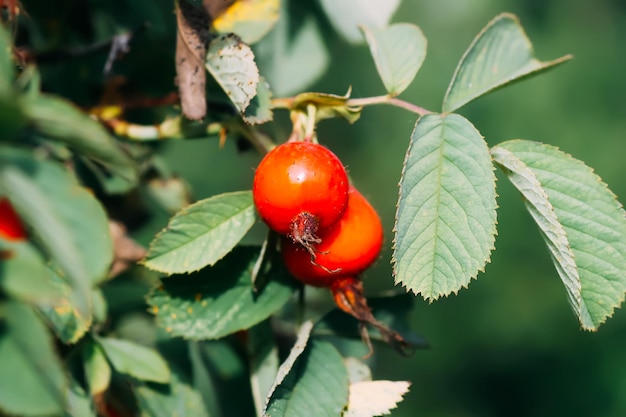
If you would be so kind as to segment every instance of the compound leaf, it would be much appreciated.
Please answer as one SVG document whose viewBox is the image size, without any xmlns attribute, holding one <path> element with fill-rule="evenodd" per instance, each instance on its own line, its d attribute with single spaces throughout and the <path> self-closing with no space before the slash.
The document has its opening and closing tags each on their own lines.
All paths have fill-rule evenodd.
<svg viewBox="0 0 626 417">
<path fill-rule="evenodd" d="M 243 237 L 252 226 L 256 218 L 251 191 L 246 191 L 221 194 L 199 201 L 187 207 L 172 217 L 167 227 L 155 237 L 151 244 L 144 263 L 149 268 L 170 274 L 177 273 L 184 273 L 196 271 L 208 265 L 213 265 L 229 252 Z"/>
<path fill-rule="evenodd" d="M 615 196 L 594 172 L 582 162 L 552 146 L 525 140 L 513 140 L 499 144 L 491 150 L 494 159 L 523 197 L 527 209 L 537 224 L 546 243 L 558 273 L 566 288 L 569 302 L 585 330 L 596 330 L 623 301 L 626 288 L 626 214 Z"/>
<path fill-rule="evenodd" d="M 457 67 L 444 98 L 443 107 L 443 112 L 452 112 L 478 97 L 522 78 L 537 74 L 571 59 L 570 54 L 546 63 L 535 59 L 532 45 L 516 16 L 505 13 L 495 18 L 479 33 L 461 59 Z"/>
<path fill-rule="evenodd" d="M 494 244 L 496 229 L 496 203 L 495 178 L 488 148 L 480 134 L 468 120 L 459 115 L 433 115 L 423 116 L 416 124 L 406 156 L 401 181 L 396 223 L 393 261 L 396 282 L 404 285 L 407 289 L 428 299 L 435 299 L 442 295 L 447 295 L 464 287 L 484 268 Z"/>
</svg>

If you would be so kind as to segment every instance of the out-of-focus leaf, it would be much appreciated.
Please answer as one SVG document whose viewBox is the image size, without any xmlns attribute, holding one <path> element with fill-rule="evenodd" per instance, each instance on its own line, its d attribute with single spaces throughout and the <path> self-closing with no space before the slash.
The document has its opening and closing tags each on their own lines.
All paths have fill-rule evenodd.
<svg viewBox="0 0 626 417">
<path fill-rule="evenodd" d="M 626 288 L 626 213 L 616 197 L 593 171 L 582 162 L 552 146 L 525 140 L 515 140 L 502 143 L 492 149 L 492 155 L 512 183 L 522 194 L 526 207 L 537 224 L 546 243 L 558 273 L 566 288 L 569 302 L 585 330 L 596 330 L 623 301 Z"/>
<path fill-rule="evenodd" d="M 12 58 L 12 44 L 10 36 L 4 26 L 0 26 L 0 96 L 8 95 L 11 92 L 13 81 L 15 74 L 15 67 Z"/>
<path fill-rule="evenodd" d="M 27 121 L 23 113 L 21 106 L 21 102 L 9 94 L 5 95 L 0 94 L 0 136 L 4 140 L 13 140 L 17 138 L 22 131 Z"/>
<path fill-rule="evenodd" d="M 267 274 L 268 283 L 258 295 L 253 290 L 251 279 L 251 271 L 258 256 L 259 248 L 238 246 L 214 266 L 188 276 L 176 276 L 163 279 L 162 286 L 149 295 L 148 301 L 157 317 L 157 323 L 174 336 L 181 336 L 188 339 L 216 339 L 240 330 L 248 328 L 264 320 L 284 305 L 291 296 L 296 287 L 296 283 L 289 275 L 281 263 L 275 263 Z"/>
<path fill-rule="evenodd" d="M 138 175 L 133 162 L 111 135 L 105 130 L 103 126 L 65 100 L 50 95 L 36 95 L 25 99 L 22 106 L 24 113 L 38 131 L 43 135 L 67 145 L 76 152 L 101 164 L 112 173 L 132 184 L 137 183 Z"/>
<path fill-rule="evenodd" d="M 49 301 L 57 299 L 61 297 L 60 291 L 51 283 L 49 271 L 41 254 L 29 242 L 5 242 L 0 237 L 0 288 L 9 295 L 22 300 L 31 302 L 40 301 Z"/>
<path fill-rule="evenodd" d="M 66 223 L 57 209 L 57 204 L 71 207 L 71 202 L 56 196 L 48 197 L 47 192 L 53 193 L 54 189 L 44 189 L 36 182 L 38 178 L 29 177 L 26 173 L 13 166 L 0 167 L 0 188 L 10 195 L 12 204 L 22 220 L 27 225 L 30 234 L 44 249 L 50 258 L 64 272 L 64 277 L 71 286 L 76 295 L 76 306 L 83 315 L 88 316 L 90 308 L 90 283 L 85 261 L 82 257 L 71 230 Z M 55 188 L 60 191 L 66 191 L 64 178 L 60 174 Z M 49 173 L 59 174 L 59 171 L 50 170 Z M 34 165 L 45 166 L 33 160 Z M 3 159 L 0 154 L 0 164 Z"/>
<path fill-rule="evenodd" d="M 268 33 L 279 19 L 280 0 L 247 0 L 245 1 L 236 1 L 230 5 L 227 9 L 213 20 L 212 25 L 217 32 L 222 34 L 235 33 L 245 42 L 249 44 L 255 43 Z"/>
<path fill-rule="evenodd" d="M 399 95 L 410 85 L 425 59 L 427 46 L 427 41 L 423 34 L 418 26 L 406 23 L 397 23 L 383 29 L 370 29 L 366 27 L 361 27 L 367 41 L 378 72 L 388 93 L 393 96 Z"/>
<path fill-rule="evenodd" d="M 96 417 L 96 411 L 92 400 L 92 396 L 86 392 L 76 380 L 72 379 L 70 381 L 70 385 L 66 392 L 66 412 L 65 416 L 70 417 Z"/>
<path fill-rule="evenodd" d="M 534 56 L 532 45 L 516 16 L 505 13 L 495 18 L 479 33 L 461 59 L 454 74 L 443 101 L 443 112 L 452 112 L 478 97 L 525 77 L 537 74 L 569 60 L 572 56 L 568 55 L 552 61 L 544 62 L 537 60 Z"/>
<path fill-rule="evenodd" d="M 363 38 L 359 30 L 359 26 L 365 26 L 373 28 L 381 28 L 387 26 L 392 16 L 395 12 L 400 4 L 400 0 L 389 0 L 385 1 L 373 0 L 343 0 L 339 1 L 331 0 L 320 0 L 322 6 L 324 10 L 335 30 L 351 43 L 358 43 L 363 42 Z"/>
<path fill-rule="evenodd" d="M 110 278 L 116 276 L 144 258 L 146 254 L 146 249 L 133 240 L 127 233 L 125 226 L 120 222 L 109 220 L 109 228 L 113 242 L 114 254 L 114 258 L 109 273 Z"/>
<path fill-rule="evenodd" d="M 149 194 L 168 212 L 172 214 L 177 212 L 187 206 L 191 203 L 191 198 L 189 186 L 182 177 L 174 176 L 169 178 L 155 178 L 149 181 L 147 185 Z"/>
<path fill-rule="evenodd" d="M 348 389 L 349 383 L 348 376 L 341 355 L 330 343 L 313 339 L 297 359 L 285 378 L 272 393 L 264 415 L 273 417 L 309 415 L 322 416 L 334 416 L 341 415 L 348 403 L 349 393 Z"/>
<path fill-rule="evenodd" d="M 151 244 L 144 263 L 149 268 L 170 274 L 177 273 L 184 273 L 196 271 L 208 265 L 213 265 L 227 254 L 243 237 L 252 226 L 256 217 L 251 191 L 244 191 L 222 194 L 199 201 L 183 209 L 171 219 L 167 227 L 155 237 Z"/>
<path fill-rule="evenodd" d="M 82 346 L 82 350 L 81 352 L 84 365 L 84 370 L 88 388 L 91 395 L 96 395 L 105 391 L 109 386 L 111 379 L 111 368 L 108 362 L 105 354 L 101 346 L 96 342 L 90 338 L 87 338 Z"/>
<path fill-rule="evenodd" d="M 65 394 L 67 387 L 66 377 L 60 361 L 53 348 L 53 342 L 44 325 L 31 308 L 23 303 L 11 301 L 0 304 L 0 370 L 0 409 L 8 413 L 16 415 L 61 415 L 65 407 Z"/>
<path fill-rule="evenodd" d="M 130 375 L 143 381 L 159 382 L 164 384 L 170 381 L 171 374 L 169 366 L 157 351 L 127 340 L 115 339 L 108 337 L 100 337 L 96 339 L 104 351 L 107 357 L 117 372 Z"/>
<path fill-rule="evenodd" d="M 209 18 L 202 7 L 196 7 L 187 0 L 176 0 L 177 34 L 177 39 L 175 57 L 177 79 L 183 115 L 188 119 L 199 120 L 205 117 L 207 109 L 206 98 L 206 74 L 204 67 L 206 48 L 209 38 Z"/>
<path fill-rule="evenodd" d="M 68 279 L 79 281 L 87 280 L 93 284 L 106 278 L 113 256 L 113 247 L 106 213 L 101 205 L 89 191 L 79 185 L 76 179 L 60 165 L 43 160 L 39 160 L 27 152 L 14 150 L 3 152 L 0 148 L 0 164 L 5 163 L 19 169 L 18 175 L 25 176 L 21 182 L 28 181 L 27 187 L 33 188 L 29 193 L 15 184 L 11 194 L 13 202 L 20 215 L 41 239 L 46 239 L 42 243 L 68 275 Z M 70 275 L 70 270 L 79 276 Z"/>
<path fill-rule="evenodd" d="M 274 93 L 279 96 L 286 96 L 301 92 L 318 79 L 328 68 L 330 58 L 317 22 L 315 16 L 308 14 L 301 16 L 301 10 L 293 11 L 291 7 L 299 7 L 296 2 L 281 1 L 281 16 L 275 28 L 264 38 L 254 46 L 257 63 L 262 73 L 267 79 Z M 289 10 L 286 6 L 289 2 Z"/>
<path fill-rule="evenodd" d="M 495 178 L 488 148 L 481 135 L 468 120 L 459 115 L 433 115 L 421 117 L 415 126 L 406 155 L 400 186 L 400 194 L 396 218 L 393 262 L 396 283 L 401 283 L 409 290 L 431 300 L 457 291 L 468 284 L 487 263 L 494 245 L 496 230 L 496 201 Z"/>
<path fill-rule="evenodd" d="M 205 63 L 206 68 L 221 87 L 239 112 L 243 114 L 253 98 L 257 93 L 257 85 L 260 80 L 259 71 L 255 62 L 254 54 L 248 45 L 246 44 L 235 34 L 228 34 L 216 37 L 209 43 Z"/>
<path fill-rule="evenodd" d="M 201 347 L 202 342 L 193 341 L 188 343 L 189 347 L 189 357 L 193 372 L 193 382 L 192 387 L 200 394 L 209 416 L 218 416 L 220 413 L 218 388 L 212 377 L 211 373 L 203 358 Z"/>
<path fill-rule="evenodd" d="M 273 119 L 273 113 L 271 108 L 271 104 L 272 93 L 268 84 L 262 76 L 257 85 L 257 95 L 252 99 L 243 116 L 245 122 L 252 125 L 265 123 Z"/>
<path fill-rule="evenodd" d="M 408 392 L 410 385 L 408 381 L 393 381 L 380 380 L 376 381 L 363 381 L 350 384 L 349 393 L 349 403 L 348 408 L 343 415 L 345 417 L 372 417 L 386 415 L 390 414 L 392 409 L 396 408 L 398 403 L 402 401 L 404 395 Z"/>
<path fill-rule="evenodd" d="M 68 284 L 53 271 L 49 270 L 48 274 L 52 283 L 63 296 L 58 299 L 56 299 L 51 302 L 39 302 L 37 304 L 41 312 L 47 319 L 53 330 L 59 339 L 67 344 L 71 344 L 75 343 L 85 334 L 92 324 L 92 316 L 91 311 L 84 313 L 77 307 L 80 305 L 80 295 L 74 291 Z"/>
<path fill-rule="evenodd" d="M 141 413 L 141 417 L 167 417 L 180 416 L 209 417 L 199 392 L 193 389 L 188 382 L 179 375 L 178 372 L 172 372 L 172 376 L 169 385 L 165 386 L 144 383 L 137 386 L 135 392 Z"/>
<path fill-rule="evenodd" d="M 278 350 L 274 338 L 274 334 L 270 322 L 267 320 L 251 328 L 247 332 L 247 349 L 250 366 L 250 382 L 256 411 L 258 415 L 262 415 L 265 405 L 265 401 L 271 390 L 278 371 L 279 363 Z"/>
</svg>

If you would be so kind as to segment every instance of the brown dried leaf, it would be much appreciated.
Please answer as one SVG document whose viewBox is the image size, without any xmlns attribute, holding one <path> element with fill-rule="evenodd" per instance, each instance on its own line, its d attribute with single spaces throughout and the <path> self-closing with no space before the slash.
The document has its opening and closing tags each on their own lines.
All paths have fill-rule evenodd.
<svg viewBox="0 0 626 417">
<path fill-rule="evenodd" d="M 191 120 L 201 120 L 206 114 L 206 94 L 205 90 L 206 80 L 206 73 L 204 69 L 204 59 L 209 38 L 209 30 L 210 20 L 206 11 L 202 8 L 196 8 L 186 0 L 178 0 L 176 4 L 176 12 L 178 29 L 176 51 L 176 64 L 177 78 L 183 115 Z"/>
<path fill-rule="evenodd" d="M 113 241 L 114 249 L 114 259 L 109 273 L 109 277 L 114 277 L 129 268 L 132 264 L 137 262 L 145 256 L 146 252 L 145 248 L 138 244 L 128 236 L 125 226 L 121 223 L 116 221 L 110 220 L 109 223 L 109 227 Z"/>
</svg>

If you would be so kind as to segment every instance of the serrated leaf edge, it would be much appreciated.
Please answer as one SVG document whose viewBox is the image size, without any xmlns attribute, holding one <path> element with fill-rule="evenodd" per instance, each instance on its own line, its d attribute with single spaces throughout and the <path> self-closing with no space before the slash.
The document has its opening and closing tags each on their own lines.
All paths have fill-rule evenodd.
<svg viewBox="0 0 626 417">
<path fill-rule="evenodd" d="M 230 195 L 243 194 L 250 193 L 249 189 L 244 191 L 239 191 L 223 193 L 212 196 L 202 200 L 200 200 L 185 207 L 172 216 L 168 222 L 168 225 L 158 232 L 151 241 L 146 255 L 139 263 L 149 269 L 158 272 L 164 273 L 169 275 L 178 274 L 191 274 L 200 270 L 207 266 L 212 266 L 219 261 L 219 259 L 212 263 L 199 268 L 182 272 L 174 272 L 156 267 L 149 264 L 148 257 L 153 248 L 153 244 L 164 234 L 171 230 L 170 226 L 176 217 L 184 215 L 193 208 L 201 204 L 204 204 L 208 201 Z"/>
<path fill-rule="evenodd" d="M 492 174 L 495 191 L 495 196 L 496 205 L 494 209 L 496 216 L 493 230 L 491 235 L 492 239 L 488 252 L 487 258 L 482 266 L 477 269 L 475 274 L 470 277 L 466 284 L 448 293 L 439 294 L 432 296 L 425 296 L 420 292 L 415 292 L 402 281 L 397 280 L 395 264 L 397 265 L 396 253 L 397 237 L 397 222 L 402 194 L 400 186 L 406 172 L 408 159 L 410 154 L 411 143 L 407 149 L 403 163 L 400 179 L 398 183 L 399 195 L 396 205 L 396 212 L 394 218 L 394 225 L 392 230 L 394 237 L 392 243 L 392 255 L 390 263 L 392 264 L 392 274 L 394 277 L 394 285 L 400 284 L 403 289 L 408 293 L 412 293 L 416 296 L 421 294 L 424 299 L 430 303 L 437 300 L 443 296 L 446 298 L 451 295 L 457 295 L 460 290 L 467 289 L 470 283 L 477 278 L 478 274 L 484 272 L 487 264 L 491 263 L 491 255 L 495 249 L 495 240 L 498 235 L 497 224 L 498 226 L 497 211 L 499 207 L 497 203 L 498 194 L 497 193 L 497 178 L 495 175 L 495 167 L 493 164 L 493 158 L 489 152 L 489 148 L 486 142 L 483 142 L 485 146 L 492 162 Z M 476 131 L 480 137 L 484 140 L 484 136 L 475 127 L 469 120 L 465 119 Z M 441 113 L 440 116 L 452 115 L 457 113 Z M 423 116 L 416 121 L 416 125 Z"/>
<path fill-rule="evenodd" d="M 470 102 L 484 95 L 508 84 L 531 76 L 537 73 L 551 68 L 557 65 L 572 59 L 574 55 L 568 54 L 556 59 L 549 61 L 541 61 L 535 58 L 535 54 L 534 47 L 520 21 L 518 17 L 511 13 L 501 13 L 488 22 L 488 23 L 475 37 L 463 54 L 454 72 L 443 99 L 442 110 L 445 113 L 452 113 Z M 540 64 L 540 66 L 520 76 L 516 76 L 496 84 L 474 97 L 471 97 L 458 103 L 452 108 L 446 110 L 448 97 L 460 70 L 465 62 L 467 57 L 477 43 L 484 35 L 495 23 L 504 18 L 508 18 L 514 21 L 518 25 L 531 52 L 533 63 Z"/>
</svg>

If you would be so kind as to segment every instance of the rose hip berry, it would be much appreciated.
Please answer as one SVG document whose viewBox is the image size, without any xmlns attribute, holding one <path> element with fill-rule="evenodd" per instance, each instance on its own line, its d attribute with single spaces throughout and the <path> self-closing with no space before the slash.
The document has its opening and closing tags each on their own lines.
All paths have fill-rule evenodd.
<svg viewBox="0 0 626 417">
<path fill-rule="evenodd" d="M 4 197 L 0 197 L 0 238 L 3 238 L 14 241 L 26 239 L 26 232 L 19 217 L 13 208 L 8 199 Z"/>
<path fill-rule="evenodd" d="M 383 242 L 383 228 L 379 217 L 375 210 L 360 192 L 353 187 L 350 187 L 348 205 L 344 214 L 336 224 L 319 234 L 320 243 L 316 247 L 314 260 L 308 251 L 299 244 L 288 239 L 283 239 L 282 246 L 283 259 L 288 269 L 294 277 L 306 284 L 321 287 L 329 287 L 334 279 L 340 276 L 353 275 L 358 275 L 370 266 L 379 256 Z"/>
<path fill-rule="evenodd" d="M 314 253 L 311 245 L 319 242 L 318 233 L 330 227 L 340 219 L 347 206 L 349 184 L 346 171 L 338 157 L 326 148 L 318 144 L 306 142 L 288 142 L 276 147 L 263 158 L 256 170 L 253 185 L 253 196 L 255 205 L 260 216 L 271 229 L 283 235 L 287 235 L 307 248 L 310 254 Z"/>
</svg>

